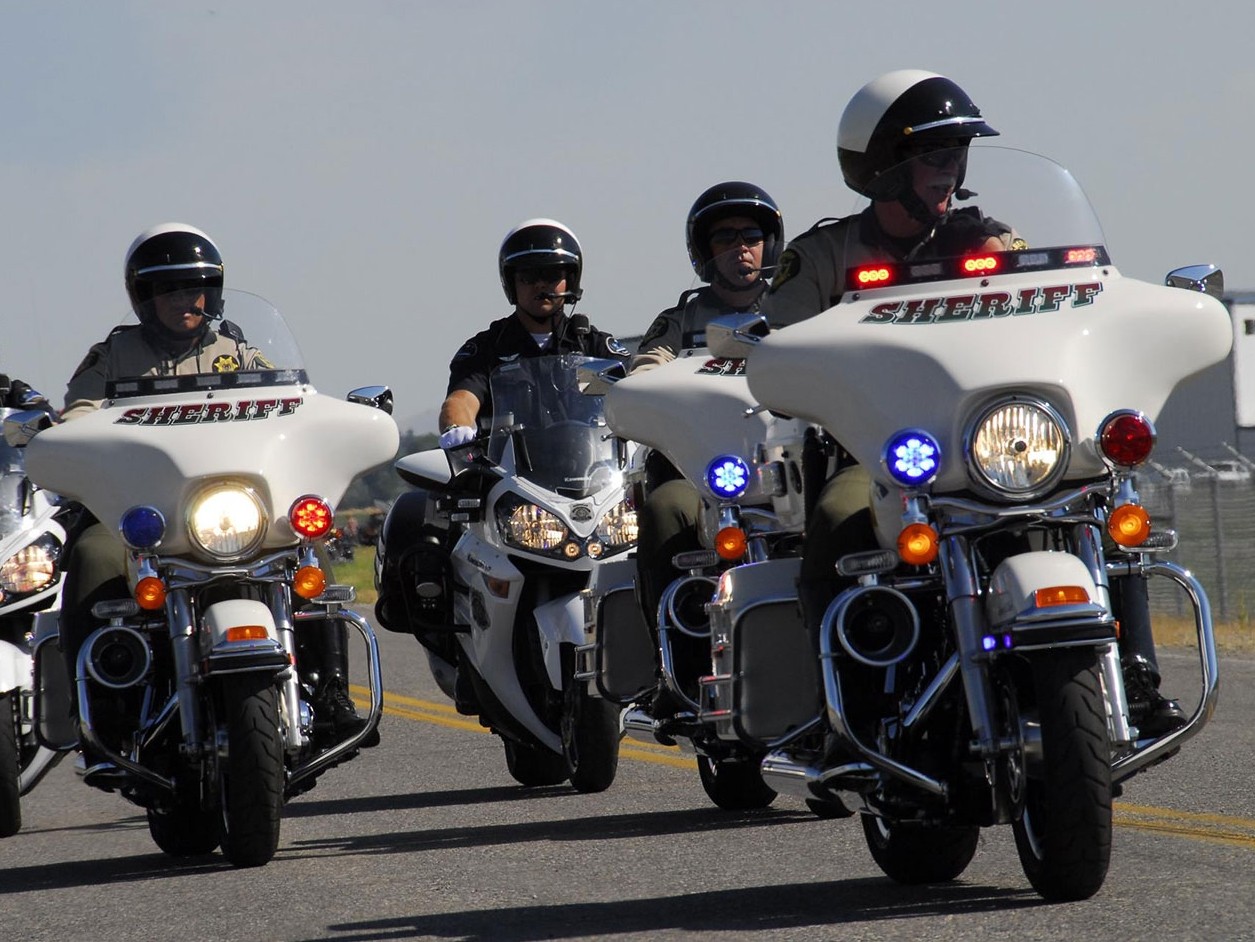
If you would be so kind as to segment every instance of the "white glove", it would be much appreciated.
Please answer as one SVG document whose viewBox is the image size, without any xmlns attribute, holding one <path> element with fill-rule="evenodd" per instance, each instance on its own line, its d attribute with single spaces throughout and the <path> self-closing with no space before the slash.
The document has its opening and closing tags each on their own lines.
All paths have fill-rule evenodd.
<svg viewBox="0 0 1255 942">
<path fill-rule="evenodd" d="M 441 433 L 439 440 L 440 447 L 444 449 L 456 448 L 469 442 L 476 437 L 476 430 L 472 427 L 457 425 L 448 428 Z"/>
</svg>

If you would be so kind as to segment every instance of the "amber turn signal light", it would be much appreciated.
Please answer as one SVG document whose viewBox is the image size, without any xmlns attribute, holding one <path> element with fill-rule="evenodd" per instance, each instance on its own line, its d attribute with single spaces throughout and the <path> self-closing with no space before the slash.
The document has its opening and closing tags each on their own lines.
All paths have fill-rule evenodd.
<svg viewBox="0 0 1255 942">
<path fill-rule="evenodd" d="M 1148 512 L 1141 505 L 1129 503 L 1119 506 L 1112 511 L 1107 522 L 1107 528 L 1111 537 L 1118 545 L 1126 547 L 1136 547 L 1145 542 L 1151 533 L 1151 524 Z"/>
<path fill-rule="evenodd" d="M 937 558 L 939 546 L 939 535 L 929 524 L 915 523 L 907 526 L 900 533 L 897 540 L 897 550 L 902 561 L 910 565 L 927 565 Z"/>
</svg>

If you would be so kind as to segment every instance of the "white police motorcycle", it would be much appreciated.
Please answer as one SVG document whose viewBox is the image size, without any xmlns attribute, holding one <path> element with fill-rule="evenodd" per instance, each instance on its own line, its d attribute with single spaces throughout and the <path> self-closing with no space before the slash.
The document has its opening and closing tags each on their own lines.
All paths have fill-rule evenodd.
<svg viewBox="0 0 1255 942">
<path fill-rule="evenodd" d="M 713 356 L 704 346 L 683 350 L 675 360 L 620 380 L 611 371 L 603 374 L 608 422 L 615 433 L 658 451 L 697 493 L 703 505 L 696 548 L 677 554 L 671 562 L 680 575 L 662 591 L 655 614 L 656 634 L 650 632 L 640 606 L 635 558 L 605 565 L 590 588 L 579 676 L 604 697 L 627 706 L 625 731 L 645 739 L 679 743 L 696 754 L 701 784 L 713 803 L 730 811 L 769 806 L 777 794 L 762 778 L 759 763 L 778 738 L 803 722 L 815 726 L 813 705 L 801 710 L 779 691 L 793 681 L 778 673 L 782 666 L 803 663 L 813 673 L 809 660 L 801 656 L 809 646 L 791 592 L 785 605 L 772 606 L 760 647 L 742 644 L 737 664 L 722 664 L 728 650 L 712 627 L 709 611 L 722 571 L 749 564 L 796 573 L 804 520 L 802 479 L 811 462 L 828 463 L 812 427 L 757 408 L 746 381 L 744 360 Z M 730 702 L 745 695 L 759 700 L 762 712 L 734 738 L 717 736 L 718 713 L 730 716 Z M 715 689 L 714 677 L 727 669 L 737 680 L 731 688 Z M 634 484 L 642 490 L 650 486 L 638 470 Z M 659 710 L 658 703 L 678 705 L 678 710 Z"/>
<path fill-rule="evenodd" d="M 769 752 L 760 766 L 765 780 L 780 791 L 843 802 L 861 813 L 868 850 L 887 875 L 905 884 L 953 879 L 970 863 L 981 827 L 1011 824 L 1024 871 L 1037 892 L 1049 899 L 1088 898 L 1102 886 L 1110 859 L 1113 786 L 1172 755 L 1210 719 L 1217 690 L 1216 658 L 1207 595 L 1191 574 L 1160 556 L 1175 545 L 1175 534 L 1154 524 L 1137 497 L 1135 476 L 1156 443 L 1153 421 L 1178 382 L 1224 359 L 1232 343 L 1230 319 L 1219 300 L 1220 272 L 1205 266 L 1173 272 L 1166 288 L 1126 278 L 1114 267 L 1087 199 L 1065 169 L 1032 154 L 973 144 L 966 172 L 985 212 L 1012 225 L 1028 247 L 851 268 L 840 303 L 813 318 L 763 336 L 761 323 L 722 324 L 707 330 L 712 350 L 746 357 L 750 390 L 765 407 L 821 424 L 869 471 L 877 547 L 841 556 L 836 569 L 848 582 L 823 615 L 817 646 L 792 676 L 819 675 L 818 688 L 792 685 L 798 710 L 816 702 L 827 736 L 818 750 L 802 733 Z M 1193 607 L 1199 651 L 1199 692 L 1185 725 L 1154 737 L 1140 733 L 1127 696 L 1117 649 L 1117 598 L 1148 577 L 1178 588 Z M 724 573 L 712 615 L 732 651 L 757 642 L 756 601 L 787 595 L 792 580 L 744 567 Z M 759 703 L 734 696 L 725 720 L 723 698 L 707 708 L 732 740 L 760 719 Z M 714 691 L 734 690 L 738 679 L 730 671 L 711 684 Z"/>
<path fill-rule="evenodd" d="M 462 714 L 473 715 L 502 739 L 510 776 L 527 787 L 569 782 L 581 792 L 606 790 L 616 777 L 620 735 L 619 707 L 574 681 L 574 649 L 583 642 L 583 593 L 593 572 L 632 549 L 636 540 L 635 512 L 623 488 L 629 447 L 606 427 L 601 396 L 582 396 L 577 386 L 581 370 L 609 362 L 566 353 L 503 362 L 490 377 L 493 416 L 487 436 L 455 450 L 434 449 L 399 458 L 395 466 L 402 479 L 423 489 L 405 494 L 394 503 L 383 526 L 376 555 L 377 613 L 380 623 L 393 630 L 412 632 L 424 647 L 435 679 Z"/>
<path fill-rule="evenodd" d="M 83 506 L 123 542 L 129 569 L 126 596 L 95 603 L 92 613 L 103 624 L 83 641 L 74 666 L 78 721 L 72 724 L 68 692 L 54 680 L 64 660 L 54 634 L 41 638 L 34 651 L 39 740 L 60 751 L 79 745 L 111 767 L 111 773 L 84 780 L 145 808 L 151 836 L 163 851 L 179 857 L 211 853 L 218 845 L 235 867 L 264 865 L 277 850 L 283 802 L 310 787 L 321 772 L 353 757 L 379 721 L 382 698 L 377 642 L 367 621 L 343 605 L 352 599 L 352 587 L 329 585 L 316 548 L 333 526 L 334 507 L 356 474 L 395 456 L 399 437 L 385 386 L 351 392 L 349 402 L 323 397 L 311 383 L 296 345 L 276 309 L 254 294 L 224 291 L 226 318 L 213 327 L 259 355 L 229 371 L 182 376 L 136 376 L 110 381 L 101 409 L 47 429 L 41 413 L 20 413 L 5 422 L 6 439 L 24 444 L 30 479 Z M 371 700 L 368 723 L 359 732 L 331 745 L 314 743 L 313 680 L 301 655 L 310 626 L 330 620 L 355 631 L 363 640 Z"/>
<path fill-rule="evenodd" d="M 63 755 L 40 744 L 35 735 L 35 701 L 32 650 L 37 638 L 55 632 L 61 584 L 67 510 L 56 496 L 33 484 L 26 475 L 22 451 L 0 440 L 0 838 L 14 835 L 21 827 L 20 796 L 28 793 Z M 0 422 L 19 411 L 0 408 Z"/>
</svg>

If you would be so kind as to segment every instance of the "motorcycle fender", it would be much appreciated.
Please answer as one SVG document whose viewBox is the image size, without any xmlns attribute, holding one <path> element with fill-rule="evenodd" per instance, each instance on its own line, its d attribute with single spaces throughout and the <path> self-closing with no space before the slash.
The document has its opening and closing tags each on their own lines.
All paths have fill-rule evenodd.
<svg viewBox="0 0 1255 942">
<path fill-rule="evenodd" d="M 20 688 L 30 687 L 32 680 L 32 659 L 25 651 L 9 642 L 0 640 L 0 693 L 4 693 Z"/>
<path fill-rule="evenodd" d="M 1079 558 L 1068 553 L 1052 551 L 1033 551 L 1008 558 L 999 565 L 991 577 L 986 602 L 986 613 L 990 626 L 996 630 L 1011 628 L 1016 630 L 1058 625 L 1078 626 L 1084 622 L 1103 627 L 1111 622 L 1111 617 L 1105 606 L 1088 568 Z M 1054 590 L 1060 587 L 1079 587 L 1085 592 L 1085 601 L 1074 601 L 1063 604 L 1042 605 L 1037 593 L 1042 590 Z"/>
<path fill-rule="evenodd" d="M 555 690 L 562 690 L 562 676 L 560 660 L 561 643 L 569 643 L 577 646 L 584 643 L 584 603 L 580 594 L 571 594 L 540 605 L 532 611 L 540 633 L 541 647 L 549 680 Z"/>
<path fill-rule="evenodd" d="M 274 618 L 268 607 L 259 601 L 244 599 L 228 599 L 213 604 L 205 612 L 202 622 L 209 647 L 208 658 L 208 673 L 248 670 L 281 669 L 288 665 L 288 658 L 279 640 Z M 229 635 L 232 629 L 254 628 L 247 640 L 232 640 Z"/>
</svg>

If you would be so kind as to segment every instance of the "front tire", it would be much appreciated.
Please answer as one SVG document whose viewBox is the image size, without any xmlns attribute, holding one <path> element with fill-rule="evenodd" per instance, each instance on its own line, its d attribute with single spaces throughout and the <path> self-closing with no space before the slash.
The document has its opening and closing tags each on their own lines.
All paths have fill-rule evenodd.
<svg viewBox="0 0 1255 942">
<path fill-rule="evenodd" d="M 613 782 L 617 773 L 620 735 L 619 724 L 620 710 L 618 706 L 602 698 L 590 696 L 575 679 L 567 679 L 561 723 L 562 741 L 570 782 L 577 791 L 584 793 L 604 792 Z"/>
<path fill-rule="evenodd" d="M 710 800 L 719 808 L 731 811 L 755 810 L 765 808 L 771 805 L 777 794 L 762 778 L 760 766 L 756 758 L 741 761 L 721 760 L 699 754 L 697 760 L 700 779 L 703 787 Z"/>
<path fill-rule="evenodd" d="M 0 838 L 12 836 L 20 830 L 22 824 L 19 782 L 21 764 L 17 732 L 18 717 L 16 695 L 11 692 L 0 695 Z"/>
<path fill-rule="evenodd" d="M 1112 835 L 1112 796 L 1110 756 L 1098 657 L 1092 649 L 1053 652 L 1033 659 L 1042 745 L 1042 761 L 1028 768 L 1024 811 L 1013 826 L 1017 848 L 1024 872 L 1035 890 L 1047 900 L 1080 900 L 1090 898 L 1101 888 L 1108 870 Z"/>
<path fill-rule="evenodd" d="M 862 824 L 867 845 L 872 857 L 883 872 L 894 881 L 907 886 L 952 881 L 963 873 L 975 855 L 979 838 L 979 828 L 975 826 L 938 826 L 895 823 L 872 815 L 863 814 Z"/>
<path fill-rule="evenodd" d="M 227 729 L 228 753 L 222 765 L 222 787 L 221 791 L 223 830 L 221 843 L 224 854 L 233 866 L 244 868 L 264 865 L 271 860 L 278 846 L 284 780 L 283 747 L 280 735 L 276 691 L 273 678 L 267 672 L 224 677 L 221 682 L 222 706 Z"/>
<path fill-rule="evenodd" d="M 528 787 L 538 787 L 562 784 L 568 779 L 567 759 L 564 755 L 555 753 L 544 747 L 519 743 L 503 737 L 507 768 L 511 776 L 521 785 Z"/>
</svg>

